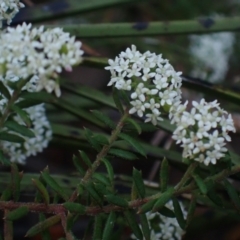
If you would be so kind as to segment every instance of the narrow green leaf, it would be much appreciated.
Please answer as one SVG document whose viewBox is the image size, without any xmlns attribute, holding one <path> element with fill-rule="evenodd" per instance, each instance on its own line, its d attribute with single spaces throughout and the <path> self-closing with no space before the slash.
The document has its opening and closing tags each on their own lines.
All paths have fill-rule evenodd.
<svg viewBox="0 0 240 240">
<path fill-rule="evenodd" d="M 138 193 L 138 195 L 142 198 L 146 197 L 145 196 L 145 187 L 142 177 L 142 173 L 136 169 L 134 167 L 133 169 L 133 181 L 136 187 L 136 189 Z"/>
<path fill-rule="evenodd" d="M 98 144 L 103 145 L 108 145 L 109 143 L 109 142 L 108 138 L 101 134 L 94 134 L 92 138 L 93 138 L 94 141 L 98 142 Z"/>
<path fill-rule="evenodd" d="M 202 194 L 206 195 L 207 191 L 207 189 L 206 185 L 203 180 L 198 174 L 194 173 L 192 175 L 194 179 Z"/>
<path fill-rule="evenodd" d="M 79 151 L 80 154 L 82 159 L 88 167 L 89 168 L 93 167 L 92 166 L 92 164 L 90 160 L 84 151 Z"/>
<path fill-rule="evenodd" d="M 116 88 L 113 88 L 113 94 L 112 94 L 114 102 L 117 108 L 120 112 L 122 115 L 124 112 L 124 110 L 120 99 L 119 92 Z"/>
<path fill-rule="evenodd" d="M 85 214 L 86 210 L 86 207 L 78 203 L 68 202 L 64 203 L 63 205 L 68 211 L 80 214 Z"/>
<path fill-rule="evenodd" d="M 23 125 L 21 125 L 18 123 L 12 120 L 7 120 L 4 124 L 4 126 L 8 128 L 8 129 L 20 134 L 27 137 L 31 138 L 35 137 L 35 134 L 29 129 Z"/>
<path fill-rule="evenodd" d="M 12 182 L 11 180 L 12 189 L 12 193 L 14 201 L 18 201 L 20 196 L 20 186 L 21 178 L 19 173 L 18 168 L 16 164 L 12 164 L 11 167 L 11 176 Z"/>
<path fill-rule="evenodd" d="M 0 200 L 3 201 L 7 201 L 11 198 L 12 194 L 12 189 L 10 184 L 2 193 Z"/>
<path fill-rule="evenodd" d="M 161 215 L 171 218 L 175 218 L 176 217 L 174 212 L 165 206 L 164 206 L 158 211 Z"/>
<path fill-rule="evenodd" d="M 22 207 L 20 207 L 14 210 L 9 212 L 6 217 L 7 220 L 14 221 L 19 219 L 23 217 L 28 214 L 29 210 L 28 207 L 24 206 Z"/>
<path fill-rule="evenodd" d="M 182 210 L 180 205 L 177 199 L 176 198 L 172 198 L 174 210 L 175 215 L 180 227 L 184 230 L 186 226 L 186 220 L 184 218 Z"/>
<path fill-rule="evenodd" d="M 82 184 L 80 183 L 81 184 L 77 184 L 77 193 L 78 197 L 82 195 L 84 191 L 84 188 Z"/>
<path fill-rule="evenodd" d="M 41 234 L 42 240 L 51 240 L 51 236 L 49 230 L 48 229 L 41 232 Z M 42 222 L 46 220 L 45 214 L 41 213 L 39 215 L 39 221 Z"/>
<path fill-rule="evenodd" d="M 208 190 L 207 195 L 210 200 L 215 204 L 220 207 L 221 207 L 225 206 L 223 204 L 223 202 L 221 198 L 214 189 L 210 189 L 212 190 Z"/>
<path fill-rule="evenodd" d="M 54 95 L 51 94 L 46 92 L 46 91 L 37 92 L 33 92 L 23 91 L 22 93 L 21 91 L 20 97 L 24 99 L 33 100 L 39 100 L 41 102 L 46 102 L 50 101 L 54 102 L 55 98 Z"/>
<path fill-rule="evenodd" d="M 95 189 L 98 194 L 102 199 L 104 195 L 106 195 L 110 194 L 110 192 L 105 184 L 103 184 L 100 182 L 96 183 L 93 183 Z"/>
<path fill-rule="evenodd" d="M 129 97 L 125 90 L 119 90 L 119 94 L 121 99 L 123 100 L 125 105 L 127 105 L 128 108 L 130 106 L 130 102 Z"/>
<path fill-rule="evenodd" d="M 63 188 L 52 178 L 48 172 L 42 172 L 41 175 L 48 185 L 60 196 L 66 201 L 68 198 L 68 197 Z"/>
<path fill-rule="evenodd" d="M 112 234 L 113 229 L 116 218 L 116 216 L 115 212 L 111 212 L 108 217 L 107 221 L 106 221 L 103 233 L 103 238 L 101 239 L 107 240 L 111 240 L 112 238 L 111 234 Z"/>
<path fill-rule="evenodd" d="M 189 205 L 187 217 L 186 223 L 188 227 L 189 223 L 190 224 L 194 216 L 195 211 L 196 207 L 196 197 L 192 195 L 192 198 Z"/>
<path fill-rule="evenodd" d="M 145 240 L 151 240 L 151 235 L 150 230 L 149 223 L 147 219 L 146 214 L 140 214 L 140 220 L 142 228 L 142 230 Z"/>
<path fill-rule="evenodd" d="M 112 195 L 106 195 L 105 197 L 108 202 L 115 205 L 122 207 L 128 207 L 128 202 L 123 198 L 118 196 Z"/>
<path fill-rule="evenodd" d="M 75 222 L 78 218 L 79 216 L 79 214 L 73 214 L 69 212 L 68 211 L 66 222 L 67 222 L 66 227 L 67 231 L 71 231 L 71 229 L 72 229 Z"/>
<path fill-rule="evenodd" d="M 105 166 L 107 170 L 109 179 L 112 186 L 114 185 L 114 175 L 113 168 L 109 161 L 105 158 L 102 160 L 105 165 Z"/>
<path fill-rule="evenodd" d="M 21 100 L 14 105 L 15 106 L 20 109 L 23 109 L 38 105 L 43 103 L 43 101 L 35 99 L 25 99 Z"/>
<path fill-rule="evenodd" d="M 128 211 L 124 211 L 124 215 L 128 223 L 128 224 L 132 230 L 134 234 L 137 238 L 138 239 L 143 239 L 143 236 L 138 224 L 135 217 L 135 212 L 132 210 L 126 210 Z"/>
<path fill-rule="evenodd" d="M 232 185 L 226 178 L 223 182 L 224 182 L 224 186 L 227 191 L 229 196 L 233 202 L 235 206 L 239 211 L 240 209 L 240 201 L 239 196 L 236 190 Z"/>
<path fill-rule="evenodd" d="M 95 150 L 100 151 L 101 149 L 101 147 L 97 141 L 93 138 L 93 134 L 92 131 L 88 130 L 90 129 L 85 128 L 84 130 L 85 134 L 87 140 L 90 144 Z"/>
<path fill-rule="evenodd" d="M 54 215 L 56 216 L 53 216 L 35 225 L 31 228 L 28 231 L 25 236 L 26 237 L 32 237 L 54 225 L 59 222 L 61 218 L 60 217 L 59 215 Z"/>
<path fill-rule="evenodd" d="M 144 149 L 139 142 L 130 136 L 126 134 L 122 133 L 121 133 L 117 136 L 119 136 L 119 138 L 124 140 L 130 144 L 135 150 L 141 154 L 141 155 L 146 157 L 146 154 Z"/>
<path fill-rule="evenodd" d="M 99 195 L 95 188 L 93 183 L 91 182 L 88 183 L 83 185 L 84 187 L 93 199 L 100 205 L 102 205 L 102 199 Z"/>
<path fill-rule="evenodd" d="M 137 156 L 131 152 L 119 149 L 113 148 L 111 148 L 108 153 L 112 155 L 114 155 L 121 158 L 129 160 L 136 160 L 137 158 Z"/>
<path fill-rule="evenodd" d="M 80 175 L 84 176 L 85 172 L 81 165 L 80 161 L 74 154 L 73 157 L 73 162 L 75 167 L 78 171 L 80 174 Z"/>
<path fill-rule="evenodd" d="M 21 143 L 25 142 L 25 139 L 24 138 L 14 134 L 10 134 L 6 132 L 1 132 L 0 135 L 0 140 L 8 141 L 10 142 Z"/>
<path fill-rule="evenodd" d="M 168 190 L 161 194 L 161 195 L 156 202 L 153 207 L 153 210 L 151 211 L 155 212 L 162 208 L 171 198 L 173 196 L 174 190 L 173 188 L 169 188 Z"/>
<path fill-rule="evenodd" d="M 109 186 L 111 184 L 110 179 L 101 173 L 94 173 L 93 176 L 93 178 L 107 186 Z"/>
<path fill-rule="evenodd" d="M 45 187 L 42 182 L 37 179 L 32 179 L 32 181 L 33 183 L 41 194 L 42 197 L 46 205 L 50 204 L 49 203 L 49 198 L 50 200 L 49 195 L 47 189 Z"/>
<path fill-rule="evenodd" d="M 106 115 L 101 112 L 96 110 L 93 110 L 91 111 L 95 117 L 101 121 L 107 126 L 113 129 L 115 128 L 116 124 Z"/>
<path fill-rule="evenodd" d="M 38 203 L 42 202 L 46 202 L 46 201 L 43 196 L 41 192 L 39 191 L 37 191 L 35 195 L 35 199 L 34 201 Z M 38 181 L 42 183 L 41 184 L 46 188 L 47 187 L 47 183 L 46 182 L 41 175 L 39 176 L 38 177 Z M 49 173 L 49 171 L 48 167 L 45 167 L 43 170 L 43 172 L 45 172 Z M 47 200 L 47 197 L 46 198 Z"/>
<path fill-rule="evenodd" d="M 136 186 L 134 182 L 132 183 L 131 194 L 131 200 L 136 200 L 138 198 L 138 194 Z"/>
<path fill-rule="evenodd" d="M 160 175 L 160 182 L 161 192 L 165 192 L 167 189 L 169 177 L 169 166 L 168 162 L 166 158 L 164 158 L 161 164 Z"/>
<path fill-rule="evenodd" d="M 11 108 L 22 120 L 26 125 L 26 126 L 30 128 L 32 124 L 32 122 L 30 118 L 28 113 L 22 109 L 18 107 L 18 106 L 14 104 L 14 105 L 11 106 Z"/>
<path fill-rule="evenodd" d="M 4 85 L 2 81 L 0 81 L 0 92 L 8 99 L 12 98 L 11 97 L 11 95 L 9 91 L 5 85 Z"/>
<path fill-rule="evenodd" d="M 138 123 L 133 119 L 129 117 L 130 118 L 128 118 L 124 121 L 127 123 L 129 123 L 137 130 L 138 134 L 141 134 L 142 130 L 140 124 Z"/>
<path fill-rule="evenodd" d="M 99 240 L 104 239 L 102 238 L 103 230 L 103 218 L 101 214 L 97 214 L 99 215 L 95 216 L 94 226 L 94 230 L 92 239 Z"/>
<path fill-rule="evenodd" d="M 0 152 L 0 161 L 3 165 L 10 166 L 11 164 L 11 163 L 4 155 L 1 149 Z"/>
<path fill-rule="evenodd" d="M 141 126 L 142 132 L 153 132 L 157 130 L 157 127 L 152 124 L 148 123 L 139 123 L 140 128 Z"/>
<path fill-rule="evenodd" d="M 157 199 L 154 199 L 149 201 L 143 205 L 142 206 L 138 212 L 138 213 L 142 214 L 140 213 L 145 213 L 151 211 L 153 207 L 157 201 Z"/>
</svg>

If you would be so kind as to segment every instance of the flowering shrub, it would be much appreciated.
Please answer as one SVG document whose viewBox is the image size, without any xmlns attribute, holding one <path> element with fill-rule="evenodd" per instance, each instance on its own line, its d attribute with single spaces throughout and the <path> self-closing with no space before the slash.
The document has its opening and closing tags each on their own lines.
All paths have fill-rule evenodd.
<svg viewBox="0 0 240 240">
<path fill-rule="evenodd" d="M 82 28 L 78 26 L 64 26 L 64 30 L 58 28 L 32 27 L 31 22 L 0 30 L 0 163 L 11 169 L 11 177 L 6 177 L 4 172 L 0 174 L 0 209 L 3 213 L 3 225 L 4 239 L 12 240 L 14 236 L 13 222 L 32 212 L 39 215 L 39 222 L 28 230 L 24 237 L 31 238 L 40 233 L 43 239 L 51 239 L 47 229 L 60 221 L 64 232 L 64 239 L 71 240 L 77 239 L 72 229 L 82 215 L 89 215 L 89 226 L 77 237 L 98 240 L 124 239 L 126 238 L 152 240 L 162 239 L 169 240 L 181 240 L 190 229 L 198 204 L 211 208 L 223 214 L 234 216 L 239 213 L 240 207 L 239 192 L 227 178 L 240 172 L 239 159 L 232 151 L 227 149 L 227 142 L 231 141 L 230 132 L 236 132 L 232 115 L 221 108 L 218 101 L 206 102 L 204 98 L 198 102 L 192 101 L 192 107 L 189 111 L 188 100 L 184 103 L 181 89 L 183 81 L 180 72 L 176 71 L 167 59 L 158 54 L 148 51 L 141 53 L 134 44 L 113 59 L 107 60 L 96 57 L 83 57 L 82 43 L 65 31 L 69 29 L 76 34 L 96 34 L 88 29 L 88 25 Z M 35 174 L 19 172 L 17 164 L 26 164 L 28 156 L 34 156 L 44 150 L 52 139 L 67 149 L 74 146 L 75 154 L 72 159 L 75 169 L 68 176 L 52 175 L 47 166 L 39 175 Z M 72 87 L 69 82 L 60 84 L 60 75 L 63 70 L 68 71 L 82 62 L 87 66 L 104 66 L 111 74 L 108 86 L 114 87 L 112 97 L 104 95 L 97 89 L 83 88 L 77 84 Z M 183 148 L 182 156 L 173 148 L 177 145 L 168 146 L 172 141 L 168 139 L 167 143 L 145 140 L 136 137 L 143 132 L 153 131 L 158 127 L 166 129 L 172 134 L 171 138 Z M 0 21 L 6 20 L 9 25 L 13 17 L 24 5 L 16 0 L 3 0 L 0 4 Z M 152 159 L 161 160 L 160 168 L 154 163 L 152 174 L 155 181 L 144 181 L 147 167 L 143 173 L 132 166 L 138 166 L 133 160 L 146 161 L 150 165 Z M 132 176 L 127 175 L 129 167 L 119 174 L 115 175 L 115 168 L 121 159 L 131 160 Z M 238 94 L 204 86 L 209 91 L 239 102 Z M 101 104 L 119 111 L 116 116 L 120 116 L 118 122 L 106 115 L 107 111 L 102 111 Z M 167 33 L 172 24 L 174 32 L 176 28 L 176 23 L 164 24 L 154 23 L 153 29 Z M 81 119 L 81 123 L 92 126 L 94 130 L 78 128 L 80 122 L 72 123 L 71 114 Z M 50 105 L 50 114 L 58 108 L 50 123 L 46 114 L 45 103 Z M 182 176 L 169 179 L 173 174 L 169 174 L 172 168 L 184 172 Z M 20 198 L 24 192 L 19 184 L 24 179 L 24 191 L 30 190 L 31 197 Z M 104 24 L 95 26 L 104 37 Z M 196 23 L 199 32 L 199 23 L 208 28 L 209 20 Z M 226 63 L 215 61 L 223 67 L 222 72 L 226 72 Z M 100 111 L 94 110 L 88 111 L 89 106 L 100 107 Z M 132 32 L 137 35 L 145 32 L 136 30 L 137 23 Z M 212 79 L 219 77 L 219 72 L 212 75 Z M 155 174 L 159 169 L 159 184 Z M 215 30 L 219 28 L 219 23 L 214 23 Z M 96 172 L 101 165 L 106 166 L 100 171 Z M 116 29 L 121 32 L 125 24 Z M 65 125 L 64 121 L 71 122 L 71 126 Z M 193 28 L 194 24 L 183 21 Z M 197 55 L 201 56 L 202 51 L 196 51 Z M 61 95 L 61 89 L 68 93 Z M 126 1 L 113 1 L 119 4 Z M 43 12 L 49 9 L 44 5 Z M 58 110 L 65 110 L 68 114 L 63 113 Z M 193 83 L 195 91 L 199 89 Z M 33 197 L 33 186 L 36 193 Z M 58 123 L 54 123 L 54 116 Z M 29 198 L 29 202 L 22 202 Z M 85 48 L 89 51 L 87 43 Z"/>
</svg>

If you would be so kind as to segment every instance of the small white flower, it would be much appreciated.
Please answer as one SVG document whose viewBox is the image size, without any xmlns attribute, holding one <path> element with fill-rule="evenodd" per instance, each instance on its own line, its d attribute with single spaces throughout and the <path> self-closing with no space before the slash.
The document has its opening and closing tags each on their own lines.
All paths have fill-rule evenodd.
<svg viewBox="0 0 240 240">
<path fill-rule="evenodd" d="M 139 117 L 142 117 L 145 110 L 145 107 L 143 103 L 139 100 L 134 100 L 136 101 L 132 101 L 130 102 L 133 107 L 133 108 L 130 109 L 129 112 L 131 114 L 135 113 L 136 111 Z"/>
<path fill-rule="evenodd" d="M 116 56 L 115 60 L 109 59 L 108 62 L 110 66 L 105 67 L 106 70 L 113 70 L 111 71 L 117 70 L 115 69 L 119 67 L 119 58 L 117 57 Z"/>
<path fill-rule="evenodd" d="M 126 80 L 119 80 L 121 81 L 117 81 L 115 85 L 116 88 L 119 89 L 130 91 L 131 89 L 131 85 L 132 81 L 130 80 L 124 81 Z"/>
<path fill-rule="evenodd" d="M 163 121 L 163 117 L 162 119 L 159 115 L 160 115 L 160 112 L 154 112 L 146 114 L 146 117 L 145 122 L 152 122 L 153 125 L 157 125 L 158 120 L 159 121 Z"/>
<path fill-rule="evenodd" d="M 135 91 L 135 93 L 134 91 L 131 95 L 131 98 L 134 99 L 139 98 L 143 103 L 145 100 L 145 93 L 149 91 L 149 89 L 145 87 L 143 83 L 139 83 Z"/>
<path fill-rule="evenodd" d="M 132 78 L 130 77 L 136 76 L 137 77 L 141 76 L 141 71 L 140 73 L 141 69 L 135 62 L 129 70 L 128 68 L 128 72 L 127 70 L 128 74 L 127 77 Z"/>
<path fill-rule="evenodd" d="M 162 75 L 158 74 L 155 75 L 155 80 L 153 81 L 156 86 L 156 88 L 160 90 L 163 89 L 167 88 L 169 84 L 168 85 L 168 81 L 167 77 L 162 77 Z"/>
<path fill-rule="evenodd" d="M 142 80 L 145 81 L 146 81 L 154 77 L 156 74 L 155 72 L 149 72 L 148 68 L 144 68 L 143 71 Z"/>
</svg>

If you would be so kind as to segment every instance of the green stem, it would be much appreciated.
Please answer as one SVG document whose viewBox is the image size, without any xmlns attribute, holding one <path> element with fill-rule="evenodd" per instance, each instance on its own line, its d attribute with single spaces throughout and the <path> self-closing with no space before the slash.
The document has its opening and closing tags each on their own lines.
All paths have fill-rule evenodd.
<svg viewBox="0 0 240 240">
<path fill-rule="evenodd" d="M 61 222 L 65 233 L 66 239 L 67 240 L 74 240 L 74 236 L 73 238 L 71 231 L 68 231 L 67 228 L 67 221 L 65 213 L 61 213 L 60 215 L 61 219 Z"/>
<path fill-rule="evenodd" d="M 83 38 L 98 38 L 121 37 L 129 37 L 152 36 L 182 34 L 210 33 L 214 32 L 227 31 L 237 31 L 239 28 L 240 17 L 218 18 L 219 19 L 207 17 L 194 20 L 165 21 L 159 22 L 148 22 L 126 23 L 112 23 L 90 24 L 82 24 L 62 25 L 61 27 L 66 31 L 76 36 Z M 46 26 L 50 28 L 56 27 L 52 25 Z"/>
<path fill-rule="evenodd" d="M 86 184 L 92 176 L 101 163 L 102 159 L 105 157 L 120 133 L 124 124 L 124 122 L 128 116 L 129 115 L 128 110 L 129 109 L 125 109 L 125 112 L 119 121 L 115 129 L 113 130 L 109 140 L 109 144 L 104 146 L 97 156 L 90 169 L 89 167 L 81 181 L 82 184 Z M 70 198 L 70 201 L 74 201 L 77 197 L 77 191 L 75 190 Z"/>
<path fill-rule="evenodd" d="M 198 163 L 196 162 L 194 163 L 193 163 L 190 165 L 189 166 L 187 170 L 184 174 L 182 178 L 178 184 L 176 185 L 175 190 L 177 191 L 184 186 L 184 185 L 191 177 L 192 172 L 193 172 L 198 165 Z"/>
</svg>

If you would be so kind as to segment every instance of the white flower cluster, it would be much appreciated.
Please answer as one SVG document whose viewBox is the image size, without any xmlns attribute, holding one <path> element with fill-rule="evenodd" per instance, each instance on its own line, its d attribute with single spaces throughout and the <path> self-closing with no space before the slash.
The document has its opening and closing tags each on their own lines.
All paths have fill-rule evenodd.
<svg viewBox="0 0 240 240">
<path fill-rule="evenodd" d="M 175 123 L 177 127 L 173 134 L 173 139 L 175 139 L 177 144 L 181 144 L 183 148 L 183 157 L 193 159 L 206 165 L 209 165 L 209 163 L 216 164 L 217 160 L 223 157 L 225 152 L 227 151 L 226 145 L 226 141 L 231 141 L 229 134 L 230 131 L 235 133 L 235 128 L 231 114 L 227 114 L 227 112 L 220 108 L 216 100 L 212 102 L 208 103 L 203 99 L 199 103 L 194 101 L 192 103 L 193 107 L 190 112 L 186 111 L 187 102 L 184 104 L 176 104 L 170 109 L 170 113 L 171 123 Z"/>
<path fill-rule="evenodd" d="M 48 146 L 48 144 L 52 137 L 52 132 L 50 124 L 46 116 L 45 112 L 45 108 L 44 104 L 40 104 L 26 109 L 25 110 L 29 115 L 32 122 L 32 126 L 30 129 L 36 136 L 32 138 L 25 137 L 18 134 L 26 140 L 23 144 L 18 143 L 14 143 L 6 141 L 1 141 L 0 145 L 4 152 L 8 155 L 11 162 L 16 162 L 22 164 L 24 164 L 27 157 L 34 156 Z M 17 122 L 22 125 L 24 124 L 18 115 L 13 118 Z M 17 134 L 17 133 L 9 131 L 11 133 Z"/>
<path fill-rule="evenodd" d="M 20 2 L 18 1 L 20 0 L 1 0 L 0 5 L 0 28 L 2 25 L 2 20 L 7 20 L 7 23 L 10 24 L 14 16 L 18 13 L 19 9 L 24 7 L 24 4 Z"/>
<path fill-rule="evenodd" d="M 48 144 L 52 137 L 52 132 L 50 124 L 48 120 L 45 112 L 45 108 L 44 104 L 40 104 L 24 109 L 28 114 L 31 121 L 32 125 L 29 129 L 34 133 L 35 137 L 31 138 L 22 135 L 18 133 L 12 131 L 8 131 L 8 133 L 13 133 L 20 136 L 25 139 L 24 144 L 10 142 L 6 141 L 0 141 L 0 146 L 4 153 L 8 156 L 10 161 L 19 163 L 24 165 L 26 158 L 33 155 L 34 156 L 48 146 Z M 3 113 L 5 107 L 8 101 L 3 95 L 0 95 L 1 100 L 0 101 L 0 113 Z M 30 91 L 36 91 L 36 86 L 29 81 L 29 85 L 25 86 L 25 90 Z M 22 119 L 17 115 L 12 118 L 21 125 L 25 125 Z M 5 86 L 9 91 L 12 95 L 13 91 L 6 85 Z"/>
<path fill-rule="evenodd" d="M 151 231 L 151 240 L 160 240 L 158 239 L 166 240 L 178 240 L 182 239 L 184 232 L 180 227 L 176 219 L 177 218 L 171 218 L 164 216 L 157 212 L 156 213 L 152 213 L 148 212 L 146 214 L 149 224 Z M 173 210 L 173 205 L 172 201 L 170 201 L 164 206 L 172 210 Z M 186 219 L 187 213 L 180 201 L 180 205 L 184 216 Z M 137 239 L 133 233 L 131 236 L 132 239 Z"/>
<path fill-rule="evenodd" d="M 229 59 L 232 53 L 235 39 L 235 33 L 213 33 L 215 34 L 195 35 L 190 35 L 190 45 L 189 50 L 193 58 L 194 63 L 194 67 L 191 74 L 192 76 L 204 79 L 214 83 L 219 82 L 223 80 L 227 72 L 229 63 Z"/>
<path fill-rule="evenodd" d="M 8 81 L 15 81 L 19 79 L 34 79 L 36 86 L 36 92 L 45 89 L 50 93 L 54 91 L 57 97 L 61 94 L 58 82 L 58 74 L 64 69 L 71 72 L 73 66 L 81 62 L 82 58 L 83 52 L 80 48 L 81 46 L 81 42 L 75 41 L 75 37 L 70 37 L 69 33 L 65 33 L 61 28 L 57 28 L 45 30 L 43 26 L 36 28 L 32 28 L 31 24 L 24 23 L 23 25 L 19 25 L 15 28 L 8 28 L 7 31 L 0 35 L 0 80 L 5 82 Z"/>
<path fill-rule="evenodd" d="M 160 116 L 162 112 L 166 112 L 173 103 L 181 99 L 181 92 L 180 88 L 182 83 L 180 76 L 182 72 L 176 72 L 168 60 L 162 58 L 162 55 L 157 55 L 148 51 L 144 53 L 140 53 L 136 48 L 133 44 L 131 48 L 127 48 L 125 52 L 121 52 L 117 58 L 108 61 L 110 66 L 105 67 L 106 70 L 110 70 L 111 74 L 111 79 L 107 86 L 114 85 L 117 89 L 121 90 L 131 91 L 131 102 L 132 107 L 129 112 L 131 114 L 137 113 L 138 116 L 146 118 L 145 122 L 152 122 L 155 126 L 158 121 L 164 120 Z"/>
</svg>

